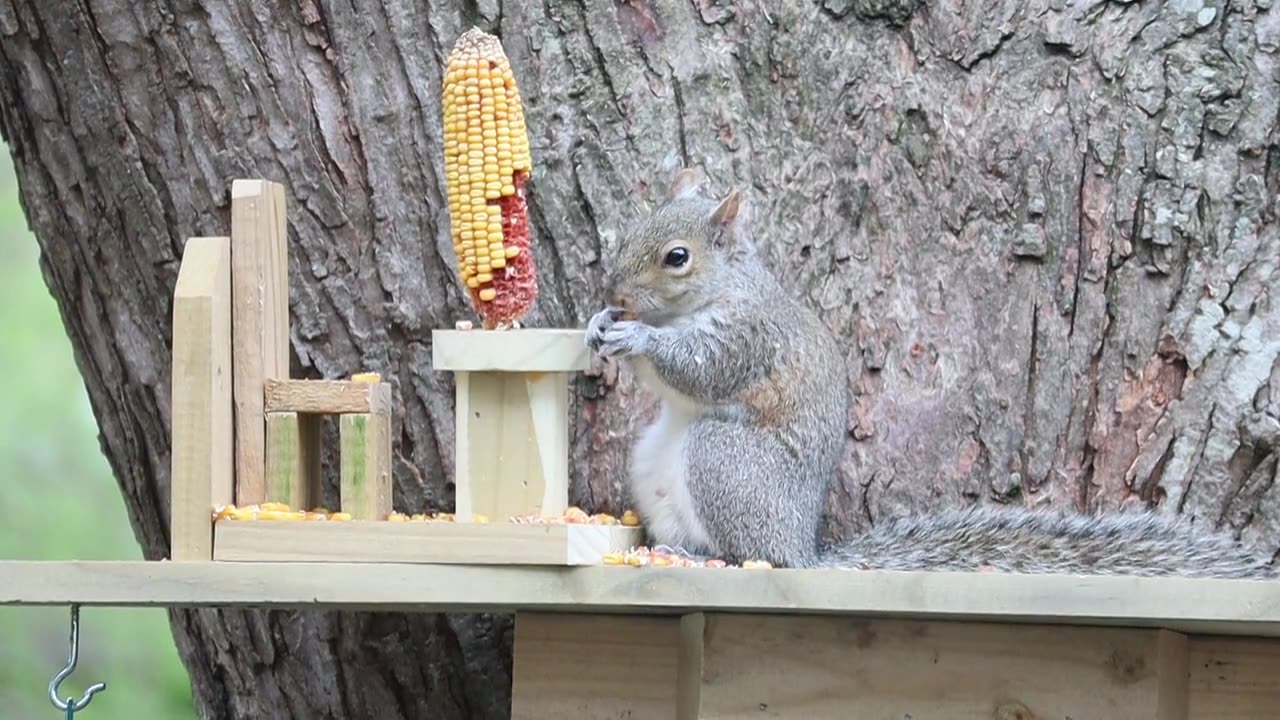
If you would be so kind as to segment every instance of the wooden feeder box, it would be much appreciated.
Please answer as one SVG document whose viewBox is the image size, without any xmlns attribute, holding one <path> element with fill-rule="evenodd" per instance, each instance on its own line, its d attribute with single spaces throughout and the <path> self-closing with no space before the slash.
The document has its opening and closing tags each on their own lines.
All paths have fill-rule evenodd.
<svg viewBox="0 0 1280 720">
<path fill-rule="evenodd" d="M 457 509 L 454 521 L 392 522 L 395 399 L 392 386 L 374 373 L 359 373 L 348 379 L 297 379 L 288 377 L 288 255 L 283 187 L 263 180 L 237 180 L 232 187 L 232 237 L 190 239 L 180 267 L 174 306 L 173 456 L 171 533 L 173 561 L 272 561 L 574 565 L 599 563 L 604 554 L 623 551 L 643 541 L 639 527 L 509 522 L 516 515 L 562 516 L 567 508 L 568 378 L 587 365 L 581 330 L 443 331 L 434 335 L 436 369 L 454 371 L 457 383 Z M 278 503 L 299 511 L 315 509 L 320 499 L 320 417 L 336 415 L 339 429 L 340 503 L 332 510 L 350 519 L 318 521 L 214 517 L 214 508 L 235 503 L 239 507 Z"/>
</svg>

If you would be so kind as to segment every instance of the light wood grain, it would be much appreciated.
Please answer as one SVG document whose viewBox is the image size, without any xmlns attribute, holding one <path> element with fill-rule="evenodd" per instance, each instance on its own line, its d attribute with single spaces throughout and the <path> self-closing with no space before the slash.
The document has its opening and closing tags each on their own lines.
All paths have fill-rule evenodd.
<svg viewBox="0 0 1280 720">
<path fill-rule="evenodd" d="M 706 617 L 704 613 L 696 612 L 684 615 L 680 619 L 680 641 L 678 652 L 677 705 L 675 715 L 676 720 L 697 720 L 701 702 L 701 688 L 703 673 L 703 635 L 705 631 Z"/>
<path fill-rule="evenodd" d="M 1189 639 L 1186 634 L 1161 629 L 1157 634 L 1155 655 L 1158 662 L 1154 670 L 1159 679 L 1154 716 L 1163 720 L 1189 720 Z"/>
<path fill-rule="evenodd" d="M 568 505 L 568 391 L 566 373 L 525 373 L 463 372 L 455 376 L 456 393 L 457 463 L 455 473 L 455 502 L 457 519 L 465 523 L 478 513 L 493 518 L 530 514 L 549 516 L 562 514 Z"/>
<path fill-rule="evenodd" d="M 392 453 L 391 420 L 388 412 L 371 414 L 365 413 L 344 414 L 339 417 L 340 462 L 340 509 L 359 520 L 386 520 L 392 509 Z"/>
<path fill-rule="evenodd" d="M 597 564 L 606 553 L 623 551 L 641 542 L 641 530 L 616 526 L 562 525 L 519 525 L 505 522 L 496 523 L 353 521 L 219 521 L 215 527 L 214 559 L 229 561 L 349 562 L 390 563 L 514 564 L 555 566 Z"/>
<path fill-rule="evenodd" d="M 389 383 L 383 382 L 370 383 L 345 380 L 319 380 L 273 379 L 265 382 L 263 391 L 265 412 L 293 412 L 311 414 L 377 413 L 391 411 L 391 388 Z"/>
<path fill-rule="evenodd" d="M 1185 720 L 1185 702 L 1180 713 L 1159 701 L 1169 682 L 1185 691 L 1186 653 L 1181 668 L 1171 668 L 1161 655 L 1175 646 L 1160 639 L 1162 631 L 820 618 L 786 616 L 706 615 L 703 636 L 700 692 L 697 719 L 712 720 L 758 716 L 789 718 L 911 718 L 915 720 L 980 720 L 1024 718 L 1085 718 L 1139 720 Z"/>
<path fill-rule="evenodd" d="M 676 713 L 680 634 L 679 618 L 521 613 L 516 616 L 513 647 L 512 720 L 543 720 L 549 718 L 625 718 L 629 720 L 674 720 Z"/>
<path fill-rule="evenodd" d="M 235 499 L 241 505 L 260 503 L 265 499 L 265 423 L 263 403 L 263 384 L 267 379 L 288 377 L 288 293 L 286 224 L 283 188 L 276 183 L 255 179 L 239 179 L 232 182 L 232 204 L 233 366 L 235 410 Z"/>
<path fill-rule="evenodd" d="M 267 501 L 284 503 L 295 509 L 315 508 L 319 501 L 320 479 L 320 446 L 318 417 L 290 412 L 281 413 L 269 412 L 266 416 L 266 486 L 265 497 Z"/>
<path fill-rule="evenodd" d="M 568 375 L 563 373 L 526 373 L 524 377 L 529 406 L 530 426 L 538 469 L 537 482 L 528 489 L 537 503 L 532 511 L 544 516 L 562 515 L 568 506 L 568 463 L 569 441 L 568 404 L 569 400 Z"/>
<path fill-rule="evenodd" d="M 509 612 L 519 610 L 680 614 L 696 611 L 905 617 L 915 619 L 1163 628 L 1188 633 L 1280 637 L 1280 583 L 1239 580 L 823 570 L 749 570 L 702 568 L 558 567 L 332 562 L 321 566 L 303 562 L 41 562 L 0 560 L 0 604 L 69 604 L 136 606 L 372 607 L 432 611 Z"/>
<path fill-rule="evenodd" d="M 190 238 L 185 246 L 175 290 L 173 309 L 172 394 L 172 432 L 170 495 L 170 557 L 175 560 L 211 560 L 213 544 L 210 510 L 213 505 L 230 503 L 233 495 L 233 456 L 231 360 L 231 285 L 230 238 Z"/>
<path fill-rule="evenodd" d="M 589 357 L 583 330 L 566 329 L 523 328 L 511 330 L 434 330 L 432 334 L 433 368 L 438 371 L 564 372 L 574 372 L 588 369 Z"/>
<path fill-rule="evenodd" d="M 1190 686 L 1190 706 L 1189 717 L 1193 720 L 1250 720 L 1280 717 L 1280 640 L 1206 636 L 1192 638 L 1189 646 Z"/>
</svg>

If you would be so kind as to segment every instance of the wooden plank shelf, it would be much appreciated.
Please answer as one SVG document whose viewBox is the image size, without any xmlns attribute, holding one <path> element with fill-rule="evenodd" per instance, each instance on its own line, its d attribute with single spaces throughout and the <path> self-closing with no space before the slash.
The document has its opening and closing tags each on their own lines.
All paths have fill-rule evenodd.
<svg viewBox="0 0 1280 720">
<path fill-rule="evenodd" d="M 529 611 L 679 615 L 695 612 L 865 616 L 960 621 L 1142 627 L 1224 635 L 1280 637 L 1280 583 L 1243 580 L 967 573 L 709 568 L 551 567 L 405 563 L 189 562 L 161 561 L 0 561 L 0 605 L 42 605 L 303 608 L 506 612 Z"/>
<path fill-rule="evenodd" d="M 393 563 L 436 563 L 496 565 L 598 565 L 605 554 L 625 551 L 644 542 L 644 534 L 640 528 L 578 524 L 543 524 L 367 521 L 263 521 L 227 519 L 214 524 L 214 561 L 267 561 Z"/>
</svg>

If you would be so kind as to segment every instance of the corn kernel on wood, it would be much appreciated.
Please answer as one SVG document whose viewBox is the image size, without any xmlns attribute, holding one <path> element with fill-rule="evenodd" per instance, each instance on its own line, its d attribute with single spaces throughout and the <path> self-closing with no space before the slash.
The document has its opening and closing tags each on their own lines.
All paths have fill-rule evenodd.
<svg viewBox="0 0 1280 720">
<path fill-rule="evenodd" d="M 290 520 L 335 521 L 349 520 L 353 517 L 349 513 L 334 512 L 322 507 L 311 510 L 295 510 L 286 504 L 277 501 L 237 508 L 233 505 L 215 506 L 212 512 L 213 520 L 264 520 L 275 521 Z M 640 522 L 634 511 L 628 509 L 623 512 L 623 521 L 608 513 L 590 514 L 578 507 L 570 506 L 563 514 L 554 516 L 521 515 L 508 518 L 509 522 L 516 524 L 573 524 L 613 526 L 630 522 L 637 526 Z M 393 511 L 384 519 L 389 522 L 456 522 L 454 514 L 441 512 L 407 514 Z M 475 523 L 490 523 L 491 519 L 487 515 L 477 514 L 472 517 Z"/>
<path fill-rule="evenodd" d="M 527 210 L 523 187 L 531 174 L 532 164 L 522 102 L 512 69 L 498 38 L 473 28 L 459 38 L 448 57 L 443 86 L 444 163 L 453 241 L 460 279 L 487 329 L 517 323 L 531 308 L 538 291 L 531 254 Z"/>
<path fill-rule="evenodd" d="M 603 556 L 600 564 L 636 567 L 714 568 L 769 569 L 773 567 L 769 562 L 760 560 L 746 560 L 740 565 L 731 565 L 719 558 L 701 558 L 693 557 L 670 548 L 638 546 L 632 548 L 624 553 L 610 553 Z"/>
</svg>

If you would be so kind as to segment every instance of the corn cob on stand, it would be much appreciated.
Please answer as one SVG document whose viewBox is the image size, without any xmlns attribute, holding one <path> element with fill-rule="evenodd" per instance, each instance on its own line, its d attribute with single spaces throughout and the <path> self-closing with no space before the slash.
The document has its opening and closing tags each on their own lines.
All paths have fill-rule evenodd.
<svg viewBox="0 0 1280 720">
<path fill-rule="evenodd" d="M 1037 576 L 683 567 L 631 551 L 644 540 L 635 516 L 594 516 L 567 505 L 568 378 L 588 362 L 580 330 L 518 327 L 538 294 L 524 193 L 533 171 L 520 99 L 510 64 L 496 38 L 473 30 L 460 38 L 446 68 L 443 109 L 445 172 L 459 282 L 482 326 L 434 332 L 433 368 L 454 373 L 456 389 L 456 513 L 408 516 L 394 511 L 393 473 L 396 400 L 394 387 L 375 372 L 328 380 L 289 378 L 286 213 L 283 186 L 264 180 L 237 180 L 232 187 L 232 236 L 191 238 L 184 251 L 173 307 L 171 559 L 160 562 L 0 562 L 0 605 L 71 605 L 72 659 L 49 690 L 74 668 L 79 606 L 247 607 L 516 612 L 512 718 L 904 717 L 1021 719 L 1052 717 L 1187 719 L 1276 717 L 1280 694 L 1280 590 L 1275 583 L 1170 578 Z M 337 416 L 340 460 L 338 505 L 319 508 L 320 417 Z"/>
</svg>

